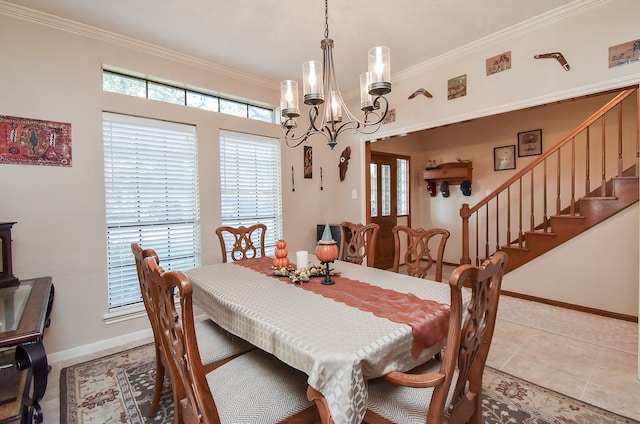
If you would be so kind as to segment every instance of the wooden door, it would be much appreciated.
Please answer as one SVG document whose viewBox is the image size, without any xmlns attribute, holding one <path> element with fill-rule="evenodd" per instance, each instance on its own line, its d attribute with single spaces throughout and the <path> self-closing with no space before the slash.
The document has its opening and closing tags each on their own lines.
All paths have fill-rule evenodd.
<svg viewBox="0 0 640 424">
<path fill-rule="evenodd" d="M 375 255 L 375 268 L 392 269 L 394 257 L 394 241 L 392 229 L 397 223 L 397 173 L 396 156 L 371 151 L 371 158 L 369 166 L 370 207 L 369 212 L 371 222 L 376 223 L 380 226 L 377 237 Z"/>
</svg>

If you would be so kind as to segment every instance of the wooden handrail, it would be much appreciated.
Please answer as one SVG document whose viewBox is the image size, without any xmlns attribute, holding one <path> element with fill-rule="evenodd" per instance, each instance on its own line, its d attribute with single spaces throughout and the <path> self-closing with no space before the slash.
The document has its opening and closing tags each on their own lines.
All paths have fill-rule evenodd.
<svg viewBox="0 0 640 424">
<path fill-rule="evenodd" d="M 546 228 L 547 216 L 546 196 L 547 186 L 547 169 L 546 160 L 566 145 L 571 143 L 571 179 L 569 188 L 571 199 L 570 209 L 572 216 L 575 212 L 575 159 L 575 138 L 586 129 L 586 145 L 589 146 L 590 140 L 589 128 L 598 120 L 602 120 L 602 166 L 603 172 L 601 185 L 603 191 L 605 186 L 605 158 L 604 145 L 606 124 L 605 115 L 615 107 L 619 105 L 618 118 L 619 125 L 616 143 L 618 147 L 617 167 L 618 176 L 622 176 L 622 101 L 638 91 L 638 86 L 623 89 L 623 90 L 561 139 L 549 149 L 511 177 L 472 207 L 465 203 L 460 210 L 460 215 L 462 219 L 462 253 L 461 264 L 471 263 L 469 252 L 470 235 L 469 230 L 469 218 L 476 213 L 476 220 L 479 211 L 495 198 L 498 203 L 498 196 L 515 183 L 520 183 L 520 204 L 522 200 L 522 179 L 526 174 L 531 173 L 531 188 L 533 188 L 533 169 L 543 164 L 544 197 L 542 201 L 544 210 L 544 224 L 542 228 Z M 636 118 L 635 139 L 636 171 L 640 162 L 640 119 Z M 560 200 L 560 154 L 558 154 L 556 214 L 560 213 L 561 209 Z M 535 229 L 534 218 L 534 194 L 531 190 L 531 230 Z M 590 169 L 587 161 L 585 185 L 589 194 L 590 174 Z M 519 247 L 522 247 L 522 234 L 518 234 Z M 640 116 L 640 95 L 636 106 Z M 507 223 L 507 237 L 510 237 L 510 225 Z M 507 220 L 510 220 L 510 211 L 507 209 Z M 497 250 L 500 245 L 496 239 Z M 496 219 L 499 213 L 496 208 Z M 496 232 L 499 226 L 496 222 Z M 507 196 L 511 198 L 509 190 Z M 509 198 L 508 205 L 512 204 Z"/>
<path fill-rule="evenodd" d="M 627 97 L 635 92 L 638 88 L 630 88 L 623 91 L 602 107 L 590 117 L 555 144 L 554 146 L 513 176 L 469 210 L 471 214 L 478 210 L 486 203 L 495 197 L 507 187 L 511 185 L 563 146 L 569 141 L 596 121 Z"/>
</svg>

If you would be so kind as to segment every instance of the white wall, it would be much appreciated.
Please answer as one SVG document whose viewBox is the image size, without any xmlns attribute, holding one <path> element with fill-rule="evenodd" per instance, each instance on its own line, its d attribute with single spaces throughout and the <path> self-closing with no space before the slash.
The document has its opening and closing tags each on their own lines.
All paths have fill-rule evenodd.
<svg viewBox="0 0 640 424">
<path fill-rule="evenodd" d="M 566 111 L 544 118 L 544 110 L 535 110 L 534 115 L 514 121 L 510 114 L 501 122 L 502 112 L 521 109 L 640 83 L 640 62 L 608 69 L 608 47 L 638 38 L 636 17 L 640 14 L 640 2 L 629 0 L 575 2 L 559 14 L 555 13 L 488 38 L 394 75 L 392 79 L 391 107 L 396 109 L 397 122 L 383 126 L 375 136 L 379 139 L 426 129 L 432 130 L 414 134 L 426 134 L 422 152 L 423 163 L 413 163 L 412 185 L 420 189 L 424 184 L 418 175 L 428 159 L 444 162 L 454 161 L 457 156 L 474 161 L 473 195 L 465 199 L 455 187 L 448 199 L 428 197 L 424 190 L 419 190 L 412 210 L 416 217 L 411 225 L 440 226 L 459 231 L 459 211 L 462 203 L 473 204 L 511 175 L 511 171 L 493 172 L 492 147 L 513 144 L 518 131 L 540 128 L 554 128 L 543 132 L 543 140 L 556 141 L 588 116 L 572 116 Z M 623 257 L 608 249 L 599 260 L 624 275 L 616 275 L 626 286 L 616 294 L 623 302 L 604 300 L 593 273 L 582 267 L 574 269 L 573 281 L 589 283 L 569 285 L 570 290 L 588 288 L 571 302 L 566 292 L 556 296 L 556 288 L 566 283 L 566 278 L 552 268 L 522 267 L 522 273 L 533 273 L 546 281 L 544 293 L 536 290 L 539 296 L 630 315 L 638 316 L 638 303 L 629 299 L 638 297 L 638 256 Z M 486 77 L 485 60 L 506 51 L 512 52 L 512 69 Z M 462 98 L 447 100 L 447 79 L 467 73 L 468 95 Z M 628 227 L 619 240 L 621 250 L 634 253 L 638 240 L 638 223 Z M 571 66 L 570 71 L 564 71 L 558 62 L 552 59 L 534 60 L 534 54 L 561 51 Z M 354 175 L 363 175 L 364 157 L 364 138 L 350 140 L 352 151 L 358 148 L 360 170 L 354 169 Z M 582 256 L 574 249 L 551 253 L 559 262 L 574 263 Z M 447 245 L 446 261 L 458 262 L 461 248 L 453 242 Z M 433 99 L 419 96 L 409 101 L 408 96 L 420 87 L 433 93 Z M 366 204 L 359 210 L 342 210 L 341 214 L 364 217 Z M 487 127 L 478 135 L 474 120 L 483 117 Z M 394 151 L 400 154 L 408 154 L 416 149 L 412 146 Z M 518 158 L 518 170 L 532 159 Z M 348 191 L 339 186 L 337 195 L 346 196 Z M 504 280 L 507 288 L 515 277 L 509 276 Z M 545 122 L 537 124 L 531 117 L 536 115 Z M 397 143 L 412 143 L 411 134 L 406 142 L 399 137 Z M 516 289 L 526 293 L 521 284 L 514 283 Z M 412 42 L 429 42 L 418 38 Z M 355 186 L 357 180 L 348 180 Z M 445 125 L 462 122 L 450 127 Z"/>
<path fill-rule="evenodd" d="M 277 106 L 279 84 L 157 48 L 51 18 L 0 2 L 0 36 L 4 54 L 0 66 L 0 114 L 72 123 L 73 164 L 72 168 L 0 164 L 1 196 L 0 221 L 17 221 L 13 234 L 14 272 L 20 279 L 51 274 L 57 289 L 51 325 L 44 342 L 48 352 L 63 355 L 82 346 L 107 344 L 114 338 L 134 335 L 149 328 L 145 317 L 106 326 L 102 316 L 107 312 L 101 112 L 106 110 L 198 125 L 203 263 L 220 261 L 220 252 L 213 230 L 219 223 L 218 131 L 222 128 L 280 137 L 280 129 L 273 125 L 156 102 L 105 93 L 101 89 L 101 65 L 106 64 Z M 384 126 L 381 135 L 433 127 L 446 123 L 575 95 L 575 93 L 638 82 L 638 63 L 611 70 L 606 68 L 606 47 L 638 38 L 636 19 L 640 6 L 635 0 L 613 0 L 604 2 L 585 2 L 595 5 L 537 28 L 505 34 L 499 39 L 486 41 L 394 76 L 391 100 L 397 111 L 398 122 Z M 316 223 L 364 220 L 363 138 L 346 133 L 333 152 L 322 142 L 314 142 L 314 179 L 302 179 L 302 150 L 283 148 L 284 235 L 290 251 L 314 248 Z M 485 78 L 484 59 L 510 49 L 515 60 L 511 71 Z M 447 79 L 467 72 L 470 84 L 468 97 L 448 102 L 444 96 Z M 532 61 L 533 53 L 562 50 L 572 66 L 571 72 L 564 72 L 555 61 Z M 339 154 L 348 144 L 353 152 L 345 182 L 338 181 Z M 434 94 L 434 99 L 419 98 L 409 103 L 407 96 L 422 85 Z M 291 165 L 295 168 L 295 193 L 290 189 Z M 319 189 L 319 166 L 323 168 L 324 190 Z M 408 34 L 410 42 L 423 42 L 417 34 Z M 352 190 L 356 191 L 357 199 L 352 199 Z"/>
<path fill-rule="evenodd" d="M 62 30 L 0 13 L 0 38 L 6 58 L 0 61 L 0 114 L 72 123 L 73 167 L 59 167 L 1 164 L 0 168 L 1 192 L 0 221 L 18 221 L 13 230 L 14 275 L 22 279 L 46 275 L 52 275 L 56 290 L 51 326 L 45 339 L 47 352 L 57 352 L 122 336 L 149 328 L 146 317 L 109 325 L 102 318 L 107 312 L 107 275 L 103 180 L 102 123 L 102 110 L 124 113 L 197 125 L 199 148 L 203 263 L 220 262 L 219 244 L 213 230 L 220 224 L 218 132 L 220 128 L 280 137 L 280 129 L 275 125 L 163 103 L 102 92 L 101 64 L 108 64 L 154 76 L 272 104 L 276 103 L 279 94 L 276 84 L 258 79 L 232 75 L 213 66 L 161 50 L 138 48 L 127 39 L 107 41 L 82 27 Z"/>
<path fill-rule="evenodd" d="M 538 297 L 549 298 L 548 293 L 553 293 L 553 300 L 626 314 L 632 316 L 637 315 L 638 307 L 638 281 L 637 266 L 639 252 L 637 243 L 639 207 L 637 203 L 610 218 L 605 225 L 597 226 L 506 275 L 503 282 L 503 289 Z M 615 261 L 610 262 L 611 252 L 615 253 Z M 636 237 L 630 236 L 633 231 Z"/>
</svg>

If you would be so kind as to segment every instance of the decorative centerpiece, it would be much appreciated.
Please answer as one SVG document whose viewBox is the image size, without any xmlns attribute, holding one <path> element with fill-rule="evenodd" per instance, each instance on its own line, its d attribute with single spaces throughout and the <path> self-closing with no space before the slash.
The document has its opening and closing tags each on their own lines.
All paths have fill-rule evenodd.
<svg viewBox="0 0 640 424">
<path fill-rule="evenodd" d="M 300 268 L 296 269 L 296 267 L 291 265 L 291 264 L 286 267 L 279 268 L 274 266 L 273 269 L 273 274 L 280 277 L 288 277 L 292 282 L 297 284 L 307 282 L 313 277 L 320 277 L 325 275 L 325 269 L 324 265 L 316 265 L 309 263 L 306 268 Z"/>
<path fill-rule="evenodd" d="M 276 242 L 276 248 L 275 253 L 276 259 L 274 259 L 273 264 L 275 268 L 285 268 L 289 265 L 288 252 L 285 241 L 281 239 Z"/>
<path fill-rule="evenodd" d="M 329 225 L 326 224 L 320 241 L 318 241 L 315 254 L 318 259 L 325 267 L 325 278 L 321 284 L 330 285 L 335 283 L 330 277 L 330 269 L 329 264 L 334 262 L 338 258 L 339 250 L 336 241 L 332 239 Z"/>
</svg>

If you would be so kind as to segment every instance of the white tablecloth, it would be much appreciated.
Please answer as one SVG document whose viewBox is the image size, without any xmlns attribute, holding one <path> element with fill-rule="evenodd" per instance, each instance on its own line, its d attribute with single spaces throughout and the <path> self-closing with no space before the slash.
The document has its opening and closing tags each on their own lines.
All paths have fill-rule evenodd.
<svg viewBox="0 0 640 424">
<path fill-rule="evenodd" d="M 323 394 L 327 401 L 335 423 L 361 423 L 366 410 L 367 396 L 366 379 L 378 377 L 395 370 L 408 370 L 430 358 L 441 349 L 440 344 L 424 350 L 417 359 L 410 354 L 413 338 L 411 326 L 391 321 L 343 304 L 272 277 L 264 275 L 237 264 L 227 263 L 206 266 L 190 270 L 186 273 L 194 283 L 194 302 L 222 327 L 268 352 L 308 375 L 308 384 Z M 419 297 L 449 304 L 449 287 L 447 283 L 440 283 L 338 261 L 331 266 L 345 277 L 401 292 L 412 293 Z"/>
</svg>

